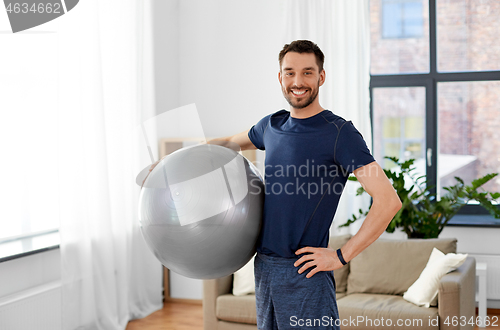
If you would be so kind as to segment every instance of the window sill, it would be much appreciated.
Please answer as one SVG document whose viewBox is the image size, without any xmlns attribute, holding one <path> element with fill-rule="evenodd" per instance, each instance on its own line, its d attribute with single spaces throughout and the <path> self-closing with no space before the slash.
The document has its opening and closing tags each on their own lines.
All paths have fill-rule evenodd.
<svg viewBox="0 0 500 330">
<path fill-rule="evenodd" d="M 490 215 L 460 215 L 460 214 L 455 216 L 448 222 L 447 226 L 452 226 L 475 227 L 498 228 L 500 228 L 500 219 L 496 219 Z"/>
<path fill-rule="evenodd" d="M 11 260 L 51 250 L 58 249 L 60 241 L 59 233 L 57 230 L 41 235 L 33 236 L 31 237 L 19 238 L 3 242 L 0 243 L 0 263 Z"/>
</svg>

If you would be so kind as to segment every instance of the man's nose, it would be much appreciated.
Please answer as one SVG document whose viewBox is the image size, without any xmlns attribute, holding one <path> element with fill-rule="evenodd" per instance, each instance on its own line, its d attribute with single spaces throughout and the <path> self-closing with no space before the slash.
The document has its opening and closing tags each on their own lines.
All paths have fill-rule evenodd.
<svg viewBox="0 0 500 330">
<path fill-rule="evenodd" d="M 295 87 L 299 88 L 302 87 L 303 81 L 303 79 L 301 75 L 296 75 L 294 78 L 294 83 Z"/>
</svg>

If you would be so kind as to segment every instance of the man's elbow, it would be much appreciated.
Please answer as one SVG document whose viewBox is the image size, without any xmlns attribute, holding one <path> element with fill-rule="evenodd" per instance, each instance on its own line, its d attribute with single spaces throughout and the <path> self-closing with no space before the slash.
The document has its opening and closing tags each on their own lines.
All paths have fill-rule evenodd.
<svg viewBox="0 0 500 330">
<path fill-rule="evenodd" d="M 392 208 L 394 215 L 402 208 L 402 203 L 399 197 L 397 195 L 391 199 L 394 201 L 390 204 L 392 204 Z"/>
<path fill-rule="evenodd" d="M 377 204 L 387 212 L 392 214 L 391 215 L 393 216 L 401 209 L 402 205 L 402 203 L 400 199 L 397 194 L 391 194 L 388 196 L 379 196 L 379 198 L 373 198 L 374 204 Z"/>
</svg>

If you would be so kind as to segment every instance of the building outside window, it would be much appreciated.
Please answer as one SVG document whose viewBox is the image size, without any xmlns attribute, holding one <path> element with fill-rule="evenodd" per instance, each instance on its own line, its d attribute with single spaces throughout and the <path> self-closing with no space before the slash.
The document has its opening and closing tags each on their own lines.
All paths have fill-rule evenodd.
<svg viewBox="0 0 500 330">
<path fill-rule="evenodd" d="M 423 36 L 423 10 L 422 0 L 382 0 L 382 9 L 381 13 L 382 17 L 382 38 L 418 38 Z"/>
</svg>

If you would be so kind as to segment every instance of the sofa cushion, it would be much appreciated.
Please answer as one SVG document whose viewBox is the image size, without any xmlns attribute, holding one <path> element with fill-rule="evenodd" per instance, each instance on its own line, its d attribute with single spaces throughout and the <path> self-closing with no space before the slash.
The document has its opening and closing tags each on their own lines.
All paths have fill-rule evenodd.
<svg viewBox="0 0 500 330">
<path fill-rule="evenodd" d="M 402 295 L 417 279 L 425 267 L 428 260 L 434 247 L 440 250 L 444 253 L 456 253 L 456 246 L 457 240 L 453 238 L 451 239 L 411 239 L 401 240 L 379 239 L 372 244 L 352 260 L 350 262 L 350 271 L 347 283 L 347 293 L 368 293 L 391 294 Z"/>
<path fill-rule="evenodd" d="M 349 273 L 349 263 L 341 268 L 334 271 L 334 275 L 336 286 L 336 292 L 343 293 L 347 292 L 347 281 Z M 351 237 L 351 235 L 347 234 L 348 235 L 331 236 L 329 242 L 329 248 L 336 250 L 344 246 Z"/>
<path fill-rule="evenodd" d="M 340 299 L 346 296 L 348 294 L 344 293 L 336 293 L 336 300 Z"/>
<path fill-rule="evenodd" d="M 256 304 L 255 295 L 237 296 L 230 294 L 225 294 L 218 297 L 216 301 L 216 317 L 221 320 L 240 323 L 256 324 Z"/>
<path fill-rule="evenodd" d="M 342 330 L 359 329 L 439 329 L 438 308 L 421 308 L 405 300 L 400 296 L 395 295 L 367 294 L 358 293 L 345 296 L 337 301 Z M 405 326 L 405 322 L 409 322 Z M 403 326 L 396 326 L 399 324 Z"/>
</svg>

